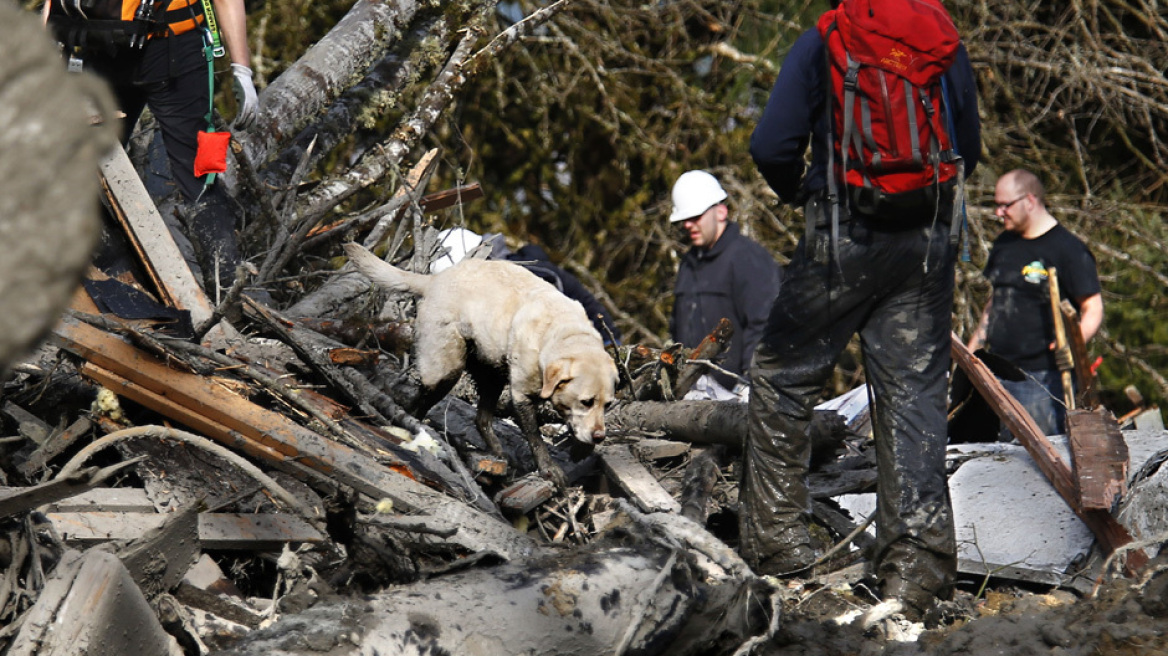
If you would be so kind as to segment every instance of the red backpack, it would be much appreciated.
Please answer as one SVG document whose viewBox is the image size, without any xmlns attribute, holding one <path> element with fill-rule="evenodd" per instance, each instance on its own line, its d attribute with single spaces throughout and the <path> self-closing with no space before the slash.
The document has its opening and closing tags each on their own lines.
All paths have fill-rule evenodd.
<svg viewBox="0 0 1168 656">
<path fill-rule="evenodd" d="M 851 208 L 870 215 L 895 217 L 899 209 L 932 206 L 941 185 L 955 182 L 960 165 L 949 134 L 941 78 L 955 60 L 960 40 L 954 24 L 939 0 L 843 0 L 838 7 L 823 14 L 817 27 L 826 44 L 829 73 L 829 191 L 835 203 L 844 202 Z M 846 199 L 840 199 L 838 182 L 842 181 Z"/>
</svg>

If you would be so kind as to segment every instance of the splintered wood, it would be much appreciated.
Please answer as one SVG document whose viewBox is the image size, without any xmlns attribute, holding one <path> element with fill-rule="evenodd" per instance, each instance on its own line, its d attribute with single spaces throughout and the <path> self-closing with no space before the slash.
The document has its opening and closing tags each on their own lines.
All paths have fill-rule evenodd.
<svg viewBox="0 0 1168 656">
<path fill-rule="evenodd" d="M 1105 410 L 1101 409 L 1097 411 L 1073 410 L 1067 413 L 1067 428 L 1080 507 L 1084 509 L 1112 510 L 1115 502 L 1127 492 L 1126 482 L 1129 465 L 1129 452 L 1116 420 Z"/>
</svg>

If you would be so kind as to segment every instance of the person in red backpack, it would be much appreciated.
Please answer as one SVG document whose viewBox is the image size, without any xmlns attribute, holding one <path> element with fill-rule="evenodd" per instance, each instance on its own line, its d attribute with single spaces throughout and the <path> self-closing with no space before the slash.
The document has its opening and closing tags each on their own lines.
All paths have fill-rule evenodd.
<svg viewBox="0 0 1168 656">
<path fill-rule="evenodd" d="M 809 533 L 810 508 L 807 481 L 811 445 L 806 432 L 814 404 L 827 383 L 836 359 L 858 332 L 874 399 L 873 420 L 878 470 L 877 540 L 871 560 L 884 599 L 909 613 L 919 613 L 950 594 L 956 573 L 956 543 L 945 469 L 947 376 L 950 364 L 950 330 L 956 248 L 954 217 L 960 223 L 960 182 L 976 168 L 980 147 L 976 84 L 967 54 L 939 0 L 842 0 L 796 41 L 786 58 L 751 141 L 751 157 L 782 202 L 804 206 L 807 232 L 789 263 L 751 369 L 752 389 L 740 497 L 740 549 L 745 559 L 761 574 L 781 575 L 805 571 L 820 555 Z M 908 77 L 866 76 L 865 67 L 898 66 L 918 61 L 932 70 L 908 71 Z M 890 34 L 870 39 L 861 29 L 882 29 Z M 861 69 L 848 94 L 847 76 L 856 68 Z M 804 153 L 811 144 L 811 168 L 805 168 Z M 851 117 L 842 108 L 855 100 Z"/>
<path fill-rule="evenodd" d="M 239 104 L 234 126 L 243 129 L 254 123 L 259 105 L 252 77 L 244 0 L 47 0 L 42 11 L 49 30 L 61 45 L 70 70 L 91 72 L 109 82 L 124 116 L 121 139 L 126 144 L 142 111 L 148 106 L 160 128 L 170 166 L 170 176 L 187 204 L 187 234 L 195 248 L 209 287 L 231 284 L 240 257 L 235 233 L 236 209 L 218 181 L 208 184 L 206 176 L 196 175 L 195 166 L 199 132 L 208 129 L 208 113 L 211 106 L 211 85 L 207 49 L 211 36 L 203 6 L 211 6 L 231 63 L 234 91 Z M 107 228 L 95 265 L 114 275 L 128 265 L 121 240 Z M 219 280 L 210 279 L 217 269 Z"/>
</svg>

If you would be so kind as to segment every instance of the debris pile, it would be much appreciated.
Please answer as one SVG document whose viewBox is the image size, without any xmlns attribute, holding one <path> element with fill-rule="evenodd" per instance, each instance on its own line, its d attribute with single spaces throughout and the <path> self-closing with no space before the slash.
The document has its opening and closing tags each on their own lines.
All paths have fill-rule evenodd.
<svg viewBox="0 0 1168 656">
<path fill-rule="evenodd" d="M 391 653 L 467 653 L 469 644 L 496 645 L 489 653 L 763 653 L 795 625 L 811 596 L 840 600 L 839 618 L 874 606 L 864 551 L 872 542 L 875 471 L 865 386 L 820 406 L 814 414 L 811 489 L 817 529 L 830 548 L 807 578 L 789 582 L 757 578 L 736 554 L 737 450 L 745 430 L 746 408 L 741 403 L 684 400 L 687 390 L 730 336 L 723 325 L 691 353 L 677 347 L 613 346 L 621 381 L 618 403 L 607 412 L 608 439 L 591 451 L 566 438 L 558 414 L 541 417 L 545 438 L 570 487 L 561 490 L 540 475 L 520 429 L 507 418 L 493 422 L 506 462 L 491 456 L 476 426 L 474 386 L 461 384 L 422 419 L 402 410 L 419 390 L 409 356 L 411 304 L 405 299 L 382 299 L 345 266 L 310 295 L 279 311 L 245 295 L 231 294 L 215 309 L 173 252 L 151 204 L 127 213 L 124 199 L 141 185 L 119 149 L 102 166 L 112 206 L 123 214 L 153 275 L 154 288 L 92 272 L 40 351 L 19 365 L 4 386 L 0 448 L 0 572 L 0 648 L 7 654 L 63 653 L 79 644 L 137 653 L 292 653 L 370 648 Z M 1162 426 L 1123 432 L 1107 415 L 1084 410 L 1073 417 L 1071 439 L 1060 443 L 1038 434 L 990 373 L 955 340 L 953 353 L 974 388 L 1022 438 L 1020 444 L 954 445 L 950 483 L 961 541 L 960 568 L 967 577 L 1059 586 L 1092 595 L 1100 581 L 1147 571 L 1163 534 Z M 419 222 L 410 228 L 419 239 L 401 257 L 423 271 L 438 252 L 434 230 Z M 144 319 L 119 316 L 118 301 L 139 293 L 178 312 Z M 974 611 L 949 609 L 929 621 L 936 630 L 956 626 Z M 887 639 L 916 639 L 924 627 L 901 631 L 885 626 Z M 346 306 L 363 311 L 327 314 L 310 308 Z M 348 303 L 318 302 L 343 287 Z M 1020 500 L 1007 516 L 1002 513 L 1004 499 Z M 1110 511 L 1122 500 L 1121 522 Z"/>
</svg>

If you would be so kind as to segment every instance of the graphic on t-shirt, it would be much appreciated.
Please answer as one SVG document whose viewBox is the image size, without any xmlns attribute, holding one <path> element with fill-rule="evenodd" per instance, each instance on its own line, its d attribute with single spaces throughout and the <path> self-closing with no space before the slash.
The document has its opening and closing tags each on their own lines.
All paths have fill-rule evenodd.
<svg viewBox="0 0 1168 656">
<path fill-rule="evenodd" d="M 1040 284 L 1046 281 L 1048 277 L 1048 273 L 1044 264 L 1040 261 L 1035 260 L 1022 268 L 1021 274 L 1024 280 L 1032 284 Z"/>
</svg>

